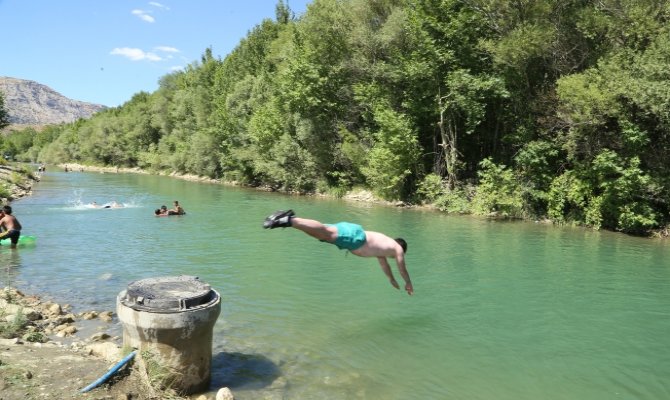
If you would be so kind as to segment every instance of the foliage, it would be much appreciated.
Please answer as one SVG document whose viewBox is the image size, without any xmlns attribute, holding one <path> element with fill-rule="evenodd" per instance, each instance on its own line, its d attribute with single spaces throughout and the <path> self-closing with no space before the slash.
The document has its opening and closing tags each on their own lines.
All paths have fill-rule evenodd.
<svg viewBox="0 0 670 400">
<path fill-rule="evenodd" d="M 11 191 L 10 189 L 6 183 L 2 183 L 1 185 L 0 183 L 0 198 L 10 198 L 11 196 Z"/>
<path fill-rule="evenodd" d="M 34 332 L 29 332 L 24 335 L 23 336 L 23 340 L 34 343 L 46 343 L 49 339 L 47 335 L 46 335 L 42 332 L 36 331 L 32 331 Z"/>
<path fill-rule="evenodd" d="M 492 160 L 487 158 L 480 163 L 479 178 L 480 182 L 474 197 L 472 201 L 473 205 L 473 212 L 477 214 L 487 215 L 493 213 L 505 217 L 511 217 L 518 218 L 523 216 L 523 209 L 524 203 L 522 197 L 522 189 L 514 171 L 503 165 L 494 164 Z"/>
<path fill-rule="evenodd" d="M 423 201 L 430 203 L 434 203 L 445 191 L 445 186 L 441 176 L 436 174 L 432 173 L 425 176 L 424 178 L 419 184 L 417 188 L 417 196 Z"/>
<path fill-rule="evenodd" d="M 152 398 L 158 398 L 168 400 L 180 400 L 184 398 L 178 394 L 174 388 L 176 383 L 183 377 L 183 373 L 165 364 L 162 358 L 152 349 L 145 349 L 140 352 L 138 359 L 139 359 L 140 372 L 148 384 Z"/>
<path fill-rule="evenodd" d="M 0 129 L 4 128 L 9 125 L 9 115 L 8 111 L 5 106 L 5 100 L 4 93 L 0 91 Z"/>
<path fill-rule="evenodd" d="M 222 60 L 210 48 L 184 70 L 163 76 L 155 93 L 138 92 L 124 105 L 95 114 L 91 119 L 34 130 L 14 131 L 0 138 L 0 150 L 19 160 L 43 162 L 77 162 L 189 173 L 286 191 L 331 193 L 340 196 L 353 187 L 364 187 L 387 199 L 428 201 L 448 212 L 498 213 L 512 217 L 533 216 L 638 234 L 665 229 L 670 223 L 670 61 L 670 4 L 656 0 L 587 0 L 577 2 L 490 0 L 317 0 L 298 18 L 283 0 L 277 3 L 275 20 L 263 20 Z"/>
<path fill-rule="evenodd" d="M 612 151 L 606 150 L 596 156 L 587 175 L 580 175 L 570 171 L 555 180 L 549 198 L 549 216 L 557 220 L 565 220 L 565 216 L 572 220 L 581 221 L 597 229 L 604 228 L 620 230 L 627 233 L 642 234 L 659 225 L 659 215 L 650 205 L 649 199 L 658 195 L 660 187 L 652 178 L 640 169 L 640 161 L 636 158 L 625 160 Z"/>
<path fill-rule="evenodd" d="M 468 214 L 472 213 L 472 201 L 471 203 L 473 189 L 470 187 L 458 187 L 453 189 L 448 189 L 436 199 L 435 204 L 439 210 L 450 213 L 461 214 Z"/>
<path fill-rule="evenodd" d="M 27 321 L 26 317 L 23 313 L 21 308 L 10 321 L 4 321 L 5 316 L 4 313 L 0 313 L 3 321 L 0 324 L 0 337 L 5 338 L 11 338 L 18 337 L 23 331 L 26 325 Z"/>
<path fill-rule="evenodd" d="M 379 129 L 375 134 L 375 143 L 368 155 L 368 165 L 362 169 L 370 185 L 374 191 L 386 198 L 394 199 L 401 198 L 405 195 L 407 177 L 411 175 L 420 151 L 415 135 L 407 118 L 387 108 L 379 107 L 375 112 L 375 121 L 379 124 Z"/>
</svg>

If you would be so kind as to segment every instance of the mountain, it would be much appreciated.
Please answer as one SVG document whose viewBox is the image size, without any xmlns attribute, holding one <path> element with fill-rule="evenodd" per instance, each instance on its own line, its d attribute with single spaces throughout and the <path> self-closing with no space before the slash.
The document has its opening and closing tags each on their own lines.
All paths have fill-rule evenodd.
<svg viewBox="0 0 670 400">
<path fill-rule="evenodd" d="M 8 112 L 10 125 L 43 125 L 73 122 L 81 118 L 87 118 L 97 112 L 106 108 L 106 106 L 69 99 L 47 86 L 33 81 L 0 76 L 0 89 L 5 99 L 5 108 Z"/>
</svg>

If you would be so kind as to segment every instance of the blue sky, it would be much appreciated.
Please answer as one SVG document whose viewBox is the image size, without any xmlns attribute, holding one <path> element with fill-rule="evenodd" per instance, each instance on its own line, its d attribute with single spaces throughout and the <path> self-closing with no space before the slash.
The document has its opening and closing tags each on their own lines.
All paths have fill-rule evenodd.
<svg viewBox="0 0 670 400">
<path fill-rule="evenodd" d="M 223 59 L 253 27 L 266 18 L 274 19 L 277 0 L 171 0 L 149 1 L 113 0 L 0 0 L 0 76 L 32 80 L 48 86 L 68 98 L 109 106 L 118 106 L 129 100 L 136 93 L 141 91 L 152 92 L 157 89 L 160 77 L 200 59 L 207 47 L 211 47 L 215 56 Z M 303 14 L 311 0 L 285 0 L 297 15 Z"/>
</svg>

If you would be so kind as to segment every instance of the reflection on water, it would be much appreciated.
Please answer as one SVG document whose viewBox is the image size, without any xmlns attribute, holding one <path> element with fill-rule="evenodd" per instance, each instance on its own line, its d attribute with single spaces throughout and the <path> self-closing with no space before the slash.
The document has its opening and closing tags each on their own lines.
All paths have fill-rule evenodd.
<svg viewBox="0 0 670 400">
<path fill-rule="evenodd" d="M 233 390 L 244 390 L 265 389 L 271 387 L 285 389 L 278 385 L 274 382 L 281 377 L 280 369 L 273 362 L 263 355 L 257 354 L 248 354 L 219 352 L 213 356 L 212 363 L 212 386 L 217 387 L 228 387 Z"/>
<path fill-rule="evenodd" d="M 438 213 L 259 192 L 152 176 L 124 174 L 46 173 L 33 195 L 12 204 L 26 234 L 37 235 L 37 246 L 16 251 L 0 249 L 3 281 L 74 306 L 74 310 L 114 310 L 116 295 L 134 280 L 169 275 L 192 274 L 215 287 L 222 297 L 222 313 L 214 329 L 212 383 L 232 387 L 238 399 L 288 398 L 303 399 L 658 399 L 670 397 L 670 364 L 667 353 L 670 324 L 670 254 L 668 243 L 587 230 L 528 223 L 498 223 L 479 218 L 445 216 Z M 298 215 L 333 222 L 349 219 L 369 229 L 408 239 L 407 264 L 416 290 L 413 297 L 391 287 L 374 259 L 359 258 L 291 229 L 262 230 L 263 217 L 278 209 L 295 209 Z M 153 209 L 178 199 L 189 214 L 176 218 L 154 218 Z M 123 208 L 97 210 L 85 206 L 93 202 L 123 202 Z M 116 335 L 121 329 L 117 323 L 109 328 Z"/>
<path fill-rule="evenodd" d="M 19 249 L 11 249 L 8 244 L 0 246 L 0 265 L 2 269 L 1 271 L 0 282 L 2 282 L 2 287 L 10 287 L 15 286 L 18 280 L 17 276 L 20 274 L 21 258 Z"/>
</svg>

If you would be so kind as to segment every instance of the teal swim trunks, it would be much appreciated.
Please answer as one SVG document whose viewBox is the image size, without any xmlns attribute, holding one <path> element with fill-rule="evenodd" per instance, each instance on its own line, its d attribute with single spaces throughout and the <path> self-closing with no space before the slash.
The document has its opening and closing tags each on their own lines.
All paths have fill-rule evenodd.
<svg viewBox="0 0 670 400">
<path fill-rule="evenodd" d="M 338 234 L 336 241 L 334 243 L 338 248 L 352 251 L 362 247 L 366 241 L 366 236 L 362 226 L 356 224 L 345 222 L 341 222 L 334 224 L 326 224 L 326 226 L 334 226 L 337 228 Z"/>
</svg>

